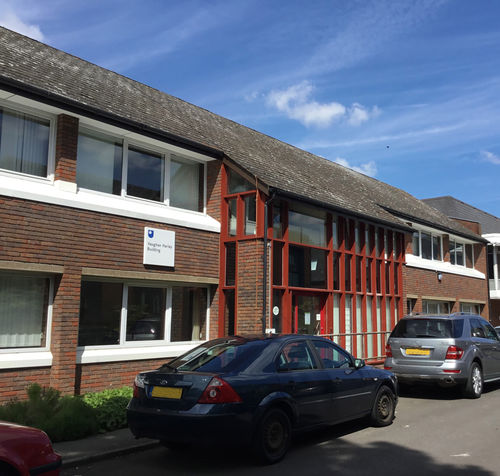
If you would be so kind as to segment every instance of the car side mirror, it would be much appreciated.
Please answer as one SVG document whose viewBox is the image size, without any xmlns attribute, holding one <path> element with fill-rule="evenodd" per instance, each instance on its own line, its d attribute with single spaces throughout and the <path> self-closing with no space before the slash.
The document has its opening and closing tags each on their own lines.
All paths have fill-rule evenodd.
<svg viewBox="0 0 500 476">
<path fill-rule="evenodd" d="M 366 365 L 364 360 L 362 359 L 355 359 L 354 363 L 354 367 L 357 369 L 359 369 L 365 366 Z"/>
</svg>

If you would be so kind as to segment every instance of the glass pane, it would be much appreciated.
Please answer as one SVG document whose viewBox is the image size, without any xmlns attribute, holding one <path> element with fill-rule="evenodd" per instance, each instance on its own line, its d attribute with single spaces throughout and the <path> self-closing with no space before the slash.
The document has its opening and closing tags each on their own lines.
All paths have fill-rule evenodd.
<svg viewBox="0 0 500 476">
<path fill-rule="evenodd" d="M 275 238 L 282 239 L 283 237 L 283 227 L 281 217 L 281 208 L 279 203 L 273 203 L 273 237 Z"/>
<path fill-rule="evenodd" d="M 364 358 L 363 340 L 362 331 L 363 333 L 363 328 L 362 324 L 363 320 L 362 315 L 362 311 L 363 297 L 359 295 L 356 298 L 356 330 L 355 328 L 356 336 L 356 358 Z"/>
<path fill-rule="evenodd" d="M 273 284 L 278 286 L 282 285 L 283 279 L 282 281 L 283 271 L 282 259 L 283 253 L 283 243 L 277 242 L 273 242 Z"/>
<path fill-rule="evenodd" d="M 0 168 L 42 177 L 47 177 L 48 153 L 50 130 L 50 123 L 48 120 L 40 119 L 30 115 L 16 112 L 0 108 Z"/>
<path fill-rule="evenodd" d="M 427 259 L 432 259 L 432 252 L 431 247 L 432 249 L 431 240 L 431 235 L 423 232 L 422 231 L 421 235 L 422 255 L 421 253 L 422 258 Z"/>
<path fill-rule="evenodd" d="M 435 260 L 441 260 L 441 237 L 435 236 L 432 237 L 433 258 Z"/>
<path fill-rule="evenodd" d="M 333 216 L 332 221 L 332 235 L 333 247 L 334 249 L 338 249 L 339 245 L 338 232 L 338 222 L 337 224 L 338 218 L 335 216 Z"/>
<path fill-rule="evenodd" d="M 450 240 L 449 243 L 450 262 L 452 264 L 456 264 L 456 250 L 455 252 L 456 245 L 455 241 Z"/>
<path fill-rule="evenodd" d="M 244 196 L 245 210 L 245 216 L 244 235 L 252 235 L 256 234 L 256 198 L 253 194 L 252 196 Z"/>
<path fill-rule="evenodd" d="M 351 250 L 353 242 L 352 230 L 351 229 L 352 221 L 347 219 L 343 219 L 344 239 L 344 246 L 346 250 Z"/>
<path fill-rule="evenodd" d="M 355 237 L 356 253 L 360 253 L 361 251 L 362 245 L 360 237 L 360 228 L 359 230 L 360 225 L 357 223 L 356 222 L 355 229 Z"/>
<path fill-rule="evenodd" d="M 333 285 L 335 290 L 340 290 L 340 254 L 338 253 L 334 253 L 333 256 Z"/>
<path fill-rule="evenodd" d="M 80 133 L 78 139 L 77 166 L 76 179 L 79 187 L 117 195 L 121 194 L 122 159 L 123 151 L 122 146 L 119 142 L 85 133 Z"/>
<path fill-rule="evenodd" d="M 362 291 L 362 274 L 361 276 L 362 270 L 362 257 L 357 255 L 356 260 L 356 289 L 357 293 Z"/>
<path fill-rule="evenodd" d="M 226 246 L 226 286 L 235 286 L 236 266 L 236 243 L 227 243 Z"/>
<path fill-rule="evenodd" d="M 462 243 L 456 242 L 456 246 L 455 250 L 456 254 L 456 264 L 462 266 L 464 265 L 464 256 L 463 249 L 464 245 Z"/>
<path fill-rule="evenodd" d="M 229 228 L 228 232 L 230 236 L 236 236 L 237 232 L 237 199 L 232 199 L 228 201 L 229 215 L 229 220 L 228 218 L 229 223 L 228 224 Z"/>
<path fill-rule="evenodd" d="M 251 191 L 256 189 L 256 187 L 234 171 L 229 168 L 228 179 L 228 193 L 231 194 L 244 192 Z"/>
<path fill-rule="evenodd" d="M 12 348 L 41 347 L 45 346 L 49 287 L 49 279 L 28 276 L 4 274 L 0 274 L 0 348 Z"/>
<path fill-rule="evenodd" d="M 420 246 L 419 237 L 420 235 L 418 231 L 413 233 L 412 244 L 412 251 L 414 256 L 420 256 Z"/>
<path fill-rule="evenodd" d="M 198 163 L 181 161 L 172 158 L 170 164 L 170 197 L 169 204 L 174 207 L 201 212 L 203 211 L 203 200 L 204 166 Z"/>
<path fill-rule="evenodd" d="M 282 333 L 282 292 L 278 290 L 274 290 L 273 293 L 272 316 L 272 327 L 276 333 Z"/>
<path fill-rule="evenodd" d="M 128 153 L 127 193 L 132 196 L 157 201 L 163 201 L 163 188 L 164 166 L 164 161 L 160 155 L 157 155 L 135 149 L 129 148 Z"/>
<path fill-rule="evenodd" d="M 374 357 L 373 348 L 374 338 L 373 329 L 372 302 L 373 298 L 370 296 L 366 296 L 366 312 L 367 316 L 366 318 L 367 326 L 366 330 L 367 334 L 367 353 L 366 357 Z"/>
<path fill-rule="evenodd" d="M 352 332 L 352 295 L 345 295 L 345 335 L 346 333 L 345 340 L 345 348 L 348 352 L 352 352 L 352 343 L 353 339 Z"/>
<path fill-rule="evenodd" d="M 90 282 L 83 281 L 81 285 L 80 313 L 78 343 L 79 346 L 96 345 L 115 345 L 120 343 L 120 329 L 122 302 L 122 283 Z"/>
<path fill-rule="evenodd" d="M 377 342 L 377 349 L 378 355 L 382 355 L 382 333 L 381 335 L 382 327 L 381 306 L 381 298 L 377 296 L 376 301 L 376 320 Z"/>
<path fill-rule="evenodd" d="M 293 211 L 289 211 L 289 241 L 322 247 L 326 247 L 325 219 L 316 217 Z"/>
<path fill-rule="evenodd" d="M 234 290 L 228 290 L 224 291 L 225 297 L 225 311 L 224 315 L 225 331 L 225 335 L 235 335 L 235 294 Z"/>
<path fill-rule="evenodd" d="M 372 292 L 372 258 L 367 258 L 366 261 L 366 289 L 367 294 Z"/>
<path fill-rule="evenodd" d="M 386 331 L 389 332 L 392 330 L 391 310 L 390 302 L 390 298 L 386 298 L 385 301 L 386 306 L 385 307 L 385 319 Z"/>
<path fill-rule="evenodd" d="M 296 313 L 297 325 L 296 332 L 300 334 L 319 334 L 321 330 L 321 323 L 322 303 L 323 299 L 319 296 L 299 295 L 294 295 L 294 304 Z"/>
<path fill-rule="evenodd" d="M 394 292 L 395 294 L 399 294 L 399 263 L 394 263 Z"/>
<path fill-rule="evenodd" d="M 372 236 L 373 228 L 367 225 L 365 229 L 365 236 L 366 250 L 366 254 L 370 256 L 373 250 L 373 245 Z"/>
<path fill-rule="evenodd" d="M 381 262 L 380 260 L 376 260 L 376 293 L 380 294 L 382 292 L 381 289 Z"/>
<path fill-rule="evenodd" d="M 166 294 L 167 290 L 163 288 L 135 287 L 129 286 L 128 291 L 127 322 L 127 330 L 126 341 L 133 341 L 156 340 L 163 340 L 165 333 L 164 322 L 165 324 Z"/>
<path fill-rule="evenodd" d="M 386 294 L 390 294 L 391 293 L 390 284 L 390 274 L 391 276 L 390 269 L 390 263 L 389 261 L 385 261 L 385 290 Z"/>
<path fill-rule="evenodd" d="M 295 287 L 318 288 L 326 288 L 326 262 L 327 252 L 323 250 L 294 246 L 289 246 L 289 285 Z"/>
<path fill-rule="evenodd" d="M 184 341 L 196 341 L 206 339 L 207 292 L 206 288 L 186 287 L 172 287 L 172 305 L 171 328 L 171 342 Z"/>
<path fill-rule="evenodd" d="M 345 276 L 345 290 L 347 291 L 351 291 L 351 264 L 352 256 L 350 255 L 345 255 L 344 278 Z"/>
<path fill-rule="evenodd" d="M 334 294 L 334 298 L 333 321 L 333 327 L 334 341 L 339 344 L 340 338 L 339 340 L 340 328 L 340 297 L 338 294 Z"/>
</svg>

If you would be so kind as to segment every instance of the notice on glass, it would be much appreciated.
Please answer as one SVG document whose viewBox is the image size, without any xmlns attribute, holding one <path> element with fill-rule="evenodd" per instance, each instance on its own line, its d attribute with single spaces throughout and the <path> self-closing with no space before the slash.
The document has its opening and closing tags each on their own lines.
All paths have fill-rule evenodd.
<svg viewBox="0 0 500 476">
<path fill-rule="evenodd" d="M 310 325 L 311 323 L 311 316 L 310 312 L 306 312 L 305 314 L 304 312 L 304 317 L 305 325 Z"/>
</svg>

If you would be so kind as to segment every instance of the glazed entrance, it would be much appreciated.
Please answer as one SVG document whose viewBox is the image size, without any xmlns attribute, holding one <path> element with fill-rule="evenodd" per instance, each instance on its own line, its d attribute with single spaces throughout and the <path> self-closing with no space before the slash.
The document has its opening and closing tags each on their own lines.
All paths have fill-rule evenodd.
<svg viewBox="0 0 500 476">
<path fill-rule="evenodd" d="M 311 334 L 315 335 L 325 333 L 325 297 L 312 294 L 293 293 L 292 298 L 292 332 L 300 334 Z"/>
</svg>

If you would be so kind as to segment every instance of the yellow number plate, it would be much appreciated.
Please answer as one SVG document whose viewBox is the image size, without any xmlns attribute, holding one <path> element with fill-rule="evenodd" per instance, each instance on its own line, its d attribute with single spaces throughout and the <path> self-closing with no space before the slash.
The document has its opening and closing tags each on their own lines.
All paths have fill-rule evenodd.
<svg viewBox="0 0 500 476">
<path fill-rule="evenodd" d="M 419 355 L 426 356 L 430 355 L 430 350 L 428 349 L 421 349 L 413 348 L 410 348 L 406 349 L 406 355 Z"/>
<path fill-rule="evenodd" d="M 160 387 L 157 386 L 153 387 L 151 395 L 152 397 L 161 398 L 180 399 L 182 396 L 182 388 L 166 387 Z"/>
</svg>

